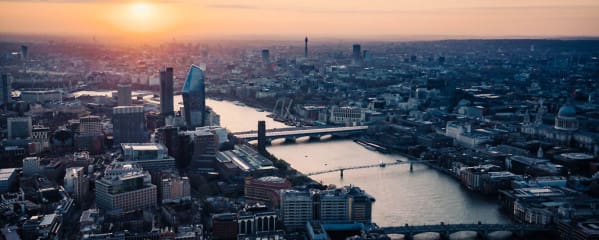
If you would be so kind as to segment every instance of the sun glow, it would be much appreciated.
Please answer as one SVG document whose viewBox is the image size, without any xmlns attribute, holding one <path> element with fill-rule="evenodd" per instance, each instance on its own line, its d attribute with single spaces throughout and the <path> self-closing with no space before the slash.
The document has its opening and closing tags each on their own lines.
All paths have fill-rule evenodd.
<svg viewBox="0 0 599 240">
<path fill-rule="evenodd" d="M 125 33 L 143 34 L 158 33 L 166 31 L 168 29 L 172 28 L 175 21 L 175 15 L 171 6 L 165 4 L 148 1 L 136 1 L 115 5 L 108 17 L 113 24 L 114 24 L 115 30 L 119 30 Z"/>
<path fill-rule="evenodd" d="M 141 22 L 139 23 L 150 21 L 154 14 L 154 6 L 148 3 L 142 2 L 135 2 L 137 3 L 132 3 L 129 8 L 129 13 L 133 21 L 134 20 Z"/>
</svg>

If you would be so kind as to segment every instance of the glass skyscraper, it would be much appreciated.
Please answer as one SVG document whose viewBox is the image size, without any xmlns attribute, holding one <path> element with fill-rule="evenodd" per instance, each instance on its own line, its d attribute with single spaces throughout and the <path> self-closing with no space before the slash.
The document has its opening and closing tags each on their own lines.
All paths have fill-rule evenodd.
<svg viewBox="0 0 599 240">
<path fill-rule="evenodd" d="M 184 112 L 186 124 L 189 129 L 195 129 L 195 127 L 199 127 L 204 126 L 205 102 L 205 92 L 204 71 L 197 66 L 192 65 L 189 71 L 185 82 L 183 86 L 182 93 L 184 108 Z"/>
</svg>

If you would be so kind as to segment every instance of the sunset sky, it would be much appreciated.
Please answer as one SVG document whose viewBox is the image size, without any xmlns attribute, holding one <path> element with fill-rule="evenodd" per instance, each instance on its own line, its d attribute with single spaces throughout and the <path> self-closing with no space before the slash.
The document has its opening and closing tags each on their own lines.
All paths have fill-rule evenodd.
<svg viewBox="0 0 599 240">
<path fill-rule="evenodd" d="M 295 37 L 306 35 L 312 36 L 366 38 L 402 36 L 455 36 L 512 37 L 599 36 L 599 0 L 261 0 L 257 1 L 243 0 L 143 0 L 138 1 L 114 0 L 0 0 L 0 33 L 13 33 L 61 35 L 80 35 L 161 38 L 254 36 Z"/>
</svg>

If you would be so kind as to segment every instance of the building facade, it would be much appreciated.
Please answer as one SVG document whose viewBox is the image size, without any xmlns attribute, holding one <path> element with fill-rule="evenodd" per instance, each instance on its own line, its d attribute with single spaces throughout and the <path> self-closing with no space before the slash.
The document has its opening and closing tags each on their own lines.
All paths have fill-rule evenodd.
<svg viewBox="0 0 599 240">
<path fill-rule="evenodd" d="M 173 67 L 169 67 L 159 71 L 160 79 L 160 104 L 161 114 L 164 116 L 174 116 L 173 93 L 174 95 L 173 84 Z"/>
<path fill-rule="evenodd" d="M 146 133 L 145 124 L 145 119 L 144 110 L 143 106 L 119 106 L 113 108 L 113 114 L 112 118 L 113 126 L 113 134 L 114 144 L 127 143 L 142 143 L 147 141 L 148 137 Z"/>
<path fill-rule="evenodd" d="M 155 207 L 157 203 L 157 187 L 151 183 L 151 178 L 150 174 L 140 169 L 128 164 L 110 167 L 105 172 L 105 176 L 101 179 L 96 181 L 96 206 L 100 209 L 110 213 L 131 211 L 151 207 Z"/>
<path fill-rule="evenodd" d="M 200 127 L 205 125 L 204 121 L 204 117 L 206 109 L 205 100 L 205 90 L 204 73 L 202 69 L 198 66 L 192 65 L 189 71 L 185 82 L 183 86 L 182 93 L 184 108 L 184 115 L 186 124 L 188 129 L 193 129 L 196 127 Z"/>
</svg>

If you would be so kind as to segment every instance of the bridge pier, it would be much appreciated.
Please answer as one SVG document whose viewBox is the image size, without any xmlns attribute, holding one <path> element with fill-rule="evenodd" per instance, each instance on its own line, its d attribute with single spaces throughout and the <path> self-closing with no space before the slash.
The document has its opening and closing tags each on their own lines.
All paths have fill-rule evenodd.
<svg viewBox="0 0 599 240">
<path fill-rule="evenodd" d="M 321 136 L 319 135 L 311 135 L 313 136 L 309 136 L 309 141 L 320 141 Z"/>
<path fill-rule="evenodd" d="M 413 170 L 413 164 L 414 163 L 410 162 L 410 171 L 412 174 Z"/>
<path fill-rule="evenodd" d="M 344 176 L 344 169 L 340 169 L 340 178 L 343 178 Z"/>
</svg>

